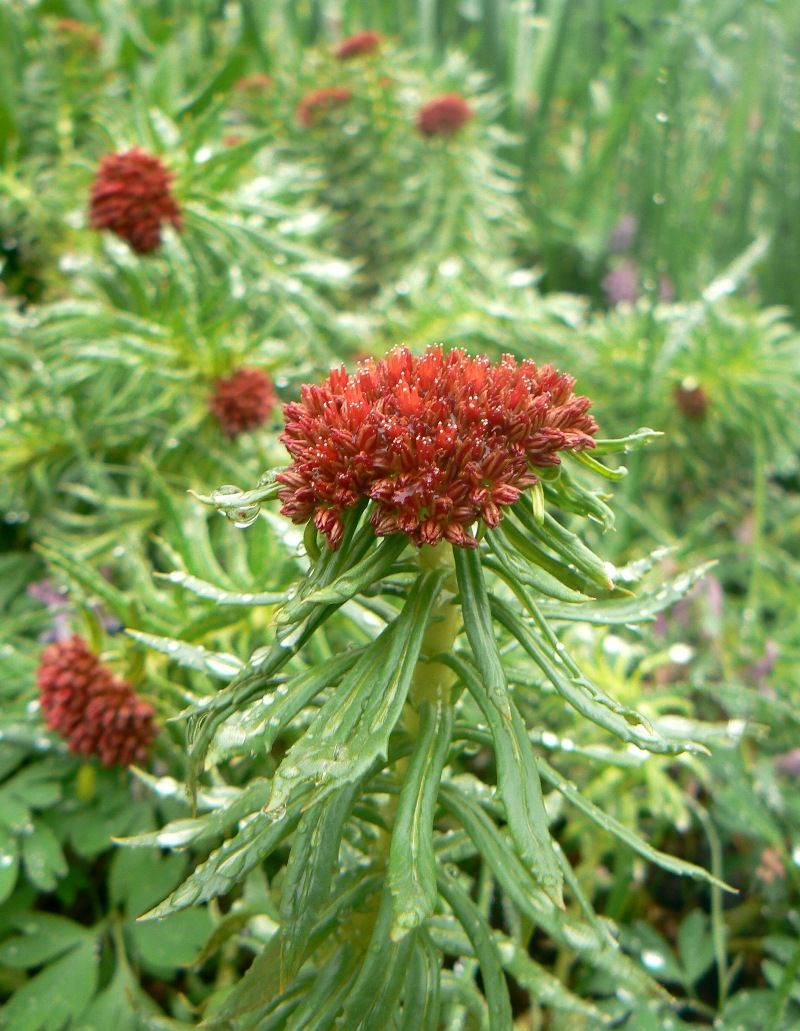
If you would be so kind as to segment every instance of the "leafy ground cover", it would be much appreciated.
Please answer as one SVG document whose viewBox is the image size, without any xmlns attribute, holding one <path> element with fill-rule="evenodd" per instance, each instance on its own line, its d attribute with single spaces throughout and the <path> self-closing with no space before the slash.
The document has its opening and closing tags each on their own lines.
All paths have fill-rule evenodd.
<svg viewBox="0 0 800 1031">
<path fill-rule="evenodd" d="M 800 16 L 792 0 L 703 4 L 695 0 L 419 2 L 0 2 L 0 977 L 0 1025 L 11 1031 L 206 1028 L 680 1029 L 789 1031 L 800 1026 L 797 539 L 800 375 L 797 68 Z"/>
</svg>

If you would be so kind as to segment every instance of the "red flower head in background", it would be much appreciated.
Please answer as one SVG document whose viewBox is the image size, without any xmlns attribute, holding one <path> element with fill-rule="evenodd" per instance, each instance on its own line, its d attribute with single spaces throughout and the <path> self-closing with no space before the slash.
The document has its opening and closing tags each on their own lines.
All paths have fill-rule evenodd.
<svg viewBox="0 0 800 1031">
<path fill-rule="evenodd" d="M 396 348 L 380 361 L 364 360 L 352 376 L 337 368 L 321 386 L 303 385 L 300 401 L 284 406 L 286 425 L 281 438 L 294 460 L 278 477 L 283 514 L 300 524 L 311 519 L 335 549 L 343 535 L 343 515 L 363 497 L 376 502 L 372 520 L 377 535 L 406 533 L 416 545 L 435 544 L 444 539 L 462 547 L 477 544 L 468 528 L 480 518 L 492 528 L 501 521 L 501 506 L 514 504 L 524 489 L 538 482 L 535 467 L 559 465 L 559 451 L 594 447 L 595 420 L 587 414 L 591 401 L 573 394 L 574 379 L 551 368 L 505 356 L 494 366 L 485 356 L 473 358 L 460 349 L 446 353 L 436 345 L 417 357 L 406 348 Z"/>
<path fill-rule="evenodd" d="M 310 127 L 317 124 L 330 112 L 346 105 L 352 99 L 352 94 L 349 89 L 342 87 L 329 87 L 315 90 L 305 95 L 297 106 L 296 115 L 298 123 L 306 127 Z"/>
<path fill-rule="evenodd" d="M 261 426 L 267 419 L 274 408 L 277 400 L 271 379 L 263 370 L 252 368 L 240 368 L 229 377 L 217 379 L 214 385 L 216 390 L 209 401 L 209 408 L 219 421 L 225 433 L 231 437 L 236 437 L 241 433 Z"/>
<path fill-rule="evenodd" d="M 90 225 L 97 230 L 108 230 L 126 240 L 137 253 L 150 253 L 161 245 L 161 225 L 169 221 L 177 231 L 182 228 L 182 220 L 180 210 L 170 191 L 172 175 L 157 157 L 148 154 L 137 147 L 128 151 L 109 155 L 103 158 L 91 188 L 90 207 Z"/>
<path fill-rule="evenodd" d="M 465 99 L 458 94 L 453 93 L 439 96 L 426 103 L 418 112 L 416 124 L 419 131 L 425 136 L 454 136 L 472 117 L 472 109 Z"/>
<path fill-rule="evenodd" d="M 705 416 L 708 405 L 708 398 L 706 393 L 700 385 L 689 377 L 674 387 L 673 395 L 675 403 L 682 413 L 689 419 L 700 420 Z"/>
<path fill-rule="evenodd" d="M 239 93 L 254 95 L 259 95 L 269 90 L 273 85 L 273 79 L 267 74 L 255 72 L 239 78 L 234 84 L 234 90 Z"/>
<path fill-rule="evenodd" d="M 383 37 L 380 33 L 373 31 L 362 31 L 351 36 L 341 42 L 335 50 L 336 58 L 343 61 L 373 53 L 378 50 L 383 41 Z"/>
<path fill-rule="evenodd" d="M 89 24 L 70 18 L 61 18 L 56 20 L 54 28 L 57 35 L 64 46 L 71 46 L 80 51 L 84 51 L 88 54 L 97 54 L 101 47 L 102 41 L 100 36 Z"/>
<path fill-rule="evenodd" d="M 72 753 L 98 757 L 104 766 L 123 765 L 145 761 L 156 733 L 153 708 L 138 697 L 131 684 L 116 678 L 87 647 L 80 635 L 52 644 L 42 654 L 37 673 L 41 707 L 48 727 L 65 738 Z"/>
</svg>

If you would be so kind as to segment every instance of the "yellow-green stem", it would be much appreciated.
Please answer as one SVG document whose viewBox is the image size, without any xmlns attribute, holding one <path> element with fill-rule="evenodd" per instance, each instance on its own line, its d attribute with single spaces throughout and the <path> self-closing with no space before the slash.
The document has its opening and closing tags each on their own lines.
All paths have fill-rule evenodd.
<svg viewBox="0 0 800 1031">
<path fill-rule="evenodd" d="M 451 603 L 457 591 L 452 545 L 444 542 L 434 547 L 424 546 L 420 549 L 419 560 L 421 570 L 447 569 L 449 574 L 443 586 L 439 600 L 433 611 L 422 643 L 421 654 L 414 673 L 409 694 L 410 707 L 414 711 L 422 701 L 450 701 L 450 688 L 456 676 L 449 667 L 438 661 L 429 661 L 434 656 L 451 651 L 460 625 L 459 608 Z M 407 719 L 407 729 L 412 730 Z"/>
</svg>

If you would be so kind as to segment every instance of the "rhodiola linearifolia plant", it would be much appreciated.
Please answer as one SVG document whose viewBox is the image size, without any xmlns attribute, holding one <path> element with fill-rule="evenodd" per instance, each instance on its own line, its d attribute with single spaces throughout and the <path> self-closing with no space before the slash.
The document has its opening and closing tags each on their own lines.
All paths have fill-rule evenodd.
<svg viewBox="0 0 800 1031">
<path fill-rule="evenodd" d="M 467 1018 L 499 1031 L 513 1027 L 507 976 L 545 1006 L 581 1014 L 588 1026 L 598 1026 L 642 1000 L 668 1006 L 669 996 L 618 946 L 611 923 L 597 915 L 552 831 L 558 794 L 637 853 L 674 873 L 714 881 L 703 869 L 659 850 L 589 800 L 535 747 L 542 729 L 522 717 L 539 692 L 555 697 L 585 718 L 614 750 L 676 757 L 704 751 L 685 735 L 692 723 L 648 718 L 614 699 L 587 676 L 566 645 L 564 629 L 581 622 L 633 625 L 650 619 L 692 586 L 696 573 L 636 597 L 617 580 L 629 580 L 589 549 L 564 520 L 590 518 L 610 529 L 613 518 L 604 495 L 586 485 L 583 474 L 620 477 L 595 457 L 625 451 L 654 437 L 648 429 L 619 440 L 598 440 L 588 398 L 575 394 L 572 376 L 506 356 L 497 361 L 431 346 L 420 357 L 403 348 L 361 363 L 352 375 L 339 368 L 285 407 L 284 441 L 292 460 L 249 492 L 230 485 L 204 499 L 243 527 L 257 520 L 261 506 L 279 497 L 283 515 L 303 526 L 308 573 L 284 596 L 266 641 L 223 689 L 190 707 L 188 787 L 193 796 L 222 774 L 224 759 L 261 761 L 260 772 L 212 811 L 127 841 L 128 846 L 192 847 L 224 834 L 224 840 L 147 918 L 157 919 L 235 892 L 270 858 L 273 929 L 255 935 L 265 945 L 244 978 L 209 1008 L 208 1026 L 231 1028 L 365 1028 L 465 1026 Z M 533 930 L 598 970 L 599 980 L 581 996 L 548 971 L 531 944 Z M 349 641 L 339 617 L 348 610 L 362 613 Z M 181 643 L 151 638 L 150 643 L 180 660 Z M 491 757 L 488 777 L 473 760 L 477 748 Z"/>
</svg>

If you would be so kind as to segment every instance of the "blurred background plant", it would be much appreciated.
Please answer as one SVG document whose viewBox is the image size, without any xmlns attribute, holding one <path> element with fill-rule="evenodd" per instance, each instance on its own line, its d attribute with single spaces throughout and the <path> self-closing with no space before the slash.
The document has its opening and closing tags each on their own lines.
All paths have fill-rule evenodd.
<svg viewBox="0 0 800 1031">
<path fill-rule="evenodd" d="M 259 4 L 246 0 L 33 0 L 0 0 L 0 606 L 3 713 L 0 724 L 0 991 L 13 1029 L 193 1026 L 223 998 L 282 920 L 272 887 L 287 858 L 280 850 L 228 894 L 157 924 L 133 920 L 170 891 L 235 827 L 221 816 L 234 796 L 269 776 L 304 724 L 290 723 L 255 756 L 242 756 L 232 735 L 197 798 L 211 825 L 181 853 L 117 851 L 111 839 L 193 819 L 183 793 L 188 745 L 179 712 L 212 696 L 268 638 L 277 606 L 305 565 L 299 531 L 247 496 L 232 518 L 250 528 L 242 534 L 184 497 L 187 487 L 223 502 L 282 460 L 280 406 L 338 362 L 438 340 L 473 351 L 549 360 L 577 375 L 607 438 L 647 425 L 664 434 L 622 459 L 629 473 L 615 489 L 616 530 L 588 529 L 586 541 L 623 569 L 651 557 L 653 581 L 671 580 L 712 559 L 718 565 L 648 627 L 562 626 L 569 648 L 611 696 L 646 713 L 719 726 L 707 759 L 611 755 L 569 714 L 555 715 L 547 692 L 529 704 L 531 669 L 507 640 L 536 749 L 600 809 L 655 848 L 706 866 L 741 890 L 737 898 L 649 867 L 575 808 L 553 808 L 551 823 L 588 902 L 619 925 L 622 947 L 680 1000 L 670 1016 L 623 988 L 616 997 L 575 948 L 531 927 L 478 876 L 474 899 L 573 995 L 533 977 L 523 959 L 508 972 L 520 1027 L 571 1029 L 601 1026 L 587 999 L 634 1027 L 794 1028 L 800 1019 L 796 912 L 800 839 L 797 678 L 800 655 L 797 471 L 800 143 L 797 70 L 800 12 L 794 0 L 652 0 L 583 4 L 573 0 L 381 0 Z M 39 711 L 36 672 L 43 647 L 73 634 L 155 709 L 159 729 L 144 773 L 71 755 Z M 89 192 L 103 157 L 138 147 L 162 160 L 183 219 L 148 256 L 89 226 Z M 345 606 L 310 659 L 321 662 L 369 641 L 387 608 L 369 595 Z M 483 1002 L 469 962 L 446 978 L 451 1029 L 481 1026 Z M 420 131 L 424 105 L 455 94 L 443 122 L 446 132 Z M 476 781 L 493 780 L 484 742 L 473 740 L 465 758 Z"/>
</svg>

